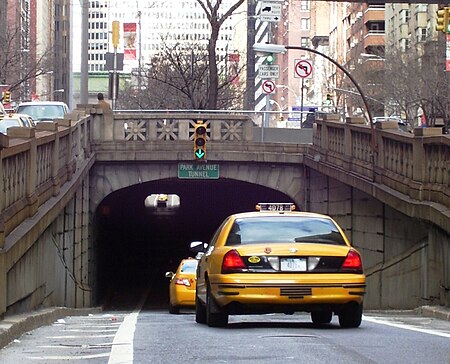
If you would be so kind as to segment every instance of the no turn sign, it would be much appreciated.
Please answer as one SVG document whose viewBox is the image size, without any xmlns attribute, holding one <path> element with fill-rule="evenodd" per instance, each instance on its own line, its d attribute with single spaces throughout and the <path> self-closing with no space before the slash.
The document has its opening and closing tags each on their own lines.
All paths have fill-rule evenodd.
<svg viewBox="0 0 450 364">
<path fill-rule="evenodd" d="M 267 80 L 263 82 L 262 86 L 262 90 L 265 94 L 269 94 L 274 92 L 276 88 L 276 86 L 274 82 L 270 80 Z"/>
<path fill-rule="evenodd" d="M 307 78 L 311 77 L 312 71 L 312 64 L 307 60 L 296 60 L 295 63 L 295 77 L 306 78 Z"/>
</svg>

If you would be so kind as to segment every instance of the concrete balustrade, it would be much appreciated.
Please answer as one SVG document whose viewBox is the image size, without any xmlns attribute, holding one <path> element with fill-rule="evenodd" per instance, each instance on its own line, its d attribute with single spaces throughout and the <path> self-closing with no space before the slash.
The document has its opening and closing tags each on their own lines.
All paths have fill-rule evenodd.
<svg viewBox="0 0 450 364">
<path fill-rule="evenodd" d="M 89 117 L 74 121 L 69 120 L 54 122 L 42 122 L 37 124 L 36 128 L 22 128 L 16 127 L 8 129 L 8 136 L 2 136 L 0 148 L 0 184 L 2 195 L 0 202 L 0 214 L 1 218 L 0 231 L 0 248 L 4 247 L 5 237 L 22 222 L 35 214 L 39 207 L 50 198 L 58 194 L 62 184 L 69 180 L 74 172 L 77 157 L 81 149 L 82 137 L 87 141 L 89 136 L 87 134 Z"/>
<path fill-rule="evenodd" d="M 419 201 L 425 201 L 438 203 L 444 206 L 450 206 L 450 170 L 449 166 L 450 144 L 450 136 L 442 135 L 442 131 L 439 127 L 440 134 L 436 135 L 436 130 L 431 131 L 429 136 L 416 136 L 412 134 L 398 131 L 396 123 L 385 122 L 376 124 L 374 131 L 368 126 L 360 124 L 360 120 L 356 119 L 356 125 L 350 117 L 345 124 L 337 122 L 327 122 L 323 120 L 317 120 L 317 132 L 314 137 L 314 144 L 312 148 L 321 162 L 345 169 L 349 173 L 355 173 L 362 177 L 385 186 Z M 374 134 L 376 149 L 371 148 L 371 134 Z"/>
</svg>

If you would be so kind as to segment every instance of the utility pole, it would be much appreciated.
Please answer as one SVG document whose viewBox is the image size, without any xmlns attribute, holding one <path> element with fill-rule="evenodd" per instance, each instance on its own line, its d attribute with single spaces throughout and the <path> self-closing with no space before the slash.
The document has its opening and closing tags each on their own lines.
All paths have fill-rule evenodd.
<svg viewBox="0 0 450 364">
<path fill-rule="evenodd" d="M 142 43 L 141 34 L 142 36 L 141 25 L 141 16 L 142 14 L 140 10 L 139 11 L 139 6 L 138 1 L 136 1 L 137 9 L 138 9 L 137 13 L 139 30 L 139 49 L 138 68 L 138 86 L 139 94 L 141 91 L 141 60 L 142 52 L 141 54 L 142 49 L 141 45 Z"/>
<path fill-rule="evenodd" d="M 112 97 L 112 109 L 114 110 L 116 106 L 116 102 L 118 93 L 118 87 L 117 60 L 117 50 L 119 42 L 120 34 L 120 23 L 117 19 L 112 22 L 112 41 L 114 49 L 113 67 L 112 82 L 112 93 L 111 91 Z"/>
<path fill-rule="evenodd" d="M 246 76 L 246 89 L 244 101 L 244 110 L 255 110 L 255 53 L 252 46 L 255 42 L 255 25 L 256 21 L 255 16 L 256 0 L 247 0 L 247 45 Z"/>
<path fill-rule="evenodd" d="M 81 63 L 80 86 L 80 104 L 88 104 L 88 28 L 89 6 L 89 0 L 82 0 L 82 28 L 81 51 Z"/>
</svg>

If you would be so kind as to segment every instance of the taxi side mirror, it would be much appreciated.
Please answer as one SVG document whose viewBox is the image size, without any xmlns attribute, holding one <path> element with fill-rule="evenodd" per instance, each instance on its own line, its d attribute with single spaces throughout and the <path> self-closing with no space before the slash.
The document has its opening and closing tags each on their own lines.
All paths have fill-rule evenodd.
<svg viewBox="0 0 450 364">
<path fill-rule="evenodd" d="M 195 253 L 199 253 L 204 251 L 208 245 L 207 243 L 204 243 L 200 241 L 195 241 L 190 243 L 190 250 Z"/>
<path fill-rule="evenodd" d="M 169 271 L 165 273 L 165 277 L 168 278 L 172 279 L 172 278 L 175 274 L 173 272 Z"/>
</svg>

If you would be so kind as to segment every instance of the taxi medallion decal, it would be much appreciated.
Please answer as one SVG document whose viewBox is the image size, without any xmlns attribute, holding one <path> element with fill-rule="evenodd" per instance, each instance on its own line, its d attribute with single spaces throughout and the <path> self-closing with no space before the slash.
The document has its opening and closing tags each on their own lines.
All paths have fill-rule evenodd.
<svg viewBox="0 0 450 364">
<path fill-rule="evenodd" d="M 270 254 L 272 251 L 273 250 L 269 247 L 266 247 L 264 250 L 264 251 L 266 254 Z"/>
<path fill-rule="evenodd" d="M 257 256 L 252 256 L 248 258 L 248 261 L 253 264 L 258 263 L 260 262 L 260 258 Z"/>
</svg>

